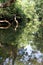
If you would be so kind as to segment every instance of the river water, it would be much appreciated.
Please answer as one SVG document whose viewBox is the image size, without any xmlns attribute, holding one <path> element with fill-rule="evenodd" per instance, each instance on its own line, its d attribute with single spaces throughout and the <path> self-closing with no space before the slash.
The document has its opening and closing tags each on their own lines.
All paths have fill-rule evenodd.
<svg viewBox="0 0 43 65">
<path fill-rule="evenodd" d="M 42 54 L 39 50 L 35 49 L 29 44 L 30 45 L 28 45 L 24 47 L 24 46 L 19 49 L 17 53 L 17 57 L 14 63 L 14 65 L 43 65 L 43 52 Z M 13 58 L 12 60 L 12 57 L 9 61 L 9 57 L 7 58 L 6 59 L 3 63 L 3 65 L 12 65 Z M 1 57 L 0 59 L 2 59 Z"/>
</svg>

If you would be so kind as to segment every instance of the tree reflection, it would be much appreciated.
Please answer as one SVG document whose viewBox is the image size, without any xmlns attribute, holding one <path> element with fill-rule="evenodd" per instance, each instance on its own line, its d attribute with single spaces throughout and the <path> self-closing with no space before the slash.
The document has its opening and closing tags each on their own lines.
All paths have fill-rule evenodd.
<svg viewBox="0 0 43 65">
<path fill-rule="evenodd" d="M 37 49 L 38 49 L 43 52 L 43 22 L 41 22 L 41 23 L 38 30 L 35 34 L 34 41 L 35 46 L 36 44 Z"/>
</svg>

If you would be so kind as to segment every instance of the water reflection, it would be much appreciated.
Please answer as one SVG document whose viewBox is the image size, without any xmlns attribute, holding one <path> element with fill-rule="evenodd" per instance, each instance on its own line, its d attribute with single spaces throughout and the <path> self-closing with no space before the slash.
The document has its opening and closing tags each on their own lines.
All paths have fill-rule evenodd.
<svg viewBox="0 0 43 65">
<path fill-rule="evenodd" d="M 3 64 L 4 65 L 12 65 L 12 59 L 6 58 L 6 59 Z"/>
<path fill-rule="evenodd" d="M 27 45 L 26 47 L 23 46 L 23 47 L 20 48 L 20 49 L 18 50 L 18 52 L 17 52 L 17 57 L 15 62 L 14 65 L 19 65 L 19 63 L 21 63 L 21 65 L 35 65 L 35 64 L 32 64 L 32 62 L 34 62 L 35 59 L 35 63 L 37 61 L 37 63 L 42 63 L 41 65 L 43 65 L 43 53 L 41 53 L 39 50 L 35 50 L 32 48 L 31 45 Z M 3 65 L 12 65 L 12 61 L 13 59 L 12 58 L 9 59 L 9 58 L 6 58 L 6 60 L 4 61 Z M 18 63 L 18 64 L 17 63 Z M 37 65 L 37 64 L 36 64 Z M 40 65 L 40 64 L 39 65 Z"/>
<path fill-rule="evenodd" d="M 20 63 L 21 62 L 25 63 L 23 64 L 26 65 L 24 64 L 29 65 L 27 64 L 32 65 L 32 63 L 31 62 L 35 60 L 37 60 L 38 63 L 43 63 L 43 52 L 42 54 L 39 50 L 35 50 L 30 46 L 32 45 L 28 45 L 25 47 L 24 47 L 23 51 L 24 49 L 24 54 L 22 53 L 23 55 L 22 56 L 20 59 Z M 22 52 L 21 50 L 19 52 L 21 51 Z M 19 54 L 19 55 L 20 55 L 21 54 Z M 35 64 L 34 63 L 34 65 L 35 65 Z"/>
</svg>

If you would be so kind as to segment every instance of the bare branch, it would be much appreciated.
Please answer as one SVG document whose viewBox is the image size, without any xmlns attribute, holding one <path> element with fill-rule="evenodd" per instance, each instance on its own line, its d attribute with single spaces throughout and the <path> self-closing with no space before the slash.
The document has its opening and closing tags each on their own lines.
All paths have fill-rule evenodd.
<svg viewBox="0 0 43 65">
<path fill-rule="evenodd" d="M 16 14 L 14 18 L 14 19 L 16 23 L 15 32 L 18 27 L 18 22 L 16 18 Z"/>
<path fill-rule="evenodd" d="M 11 25 L 9 21 L 5 20 L 0 20 L 0 29 L 8 29 Z M 3 26 L 2 24 L 3 24 L 5 23 L 8 24 Z"/>
</svg>

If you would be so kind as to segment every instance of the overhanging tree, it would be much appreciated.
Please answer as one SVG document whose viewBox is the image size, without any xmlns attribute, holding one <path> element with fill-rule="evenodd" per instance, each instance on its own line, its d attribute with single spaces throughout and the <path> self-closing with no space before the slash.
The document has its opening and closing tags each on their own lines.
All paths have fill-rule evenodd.
<svg viewBox="0 0 43 65">
<path fill-rule="evenodd" d="M 39 46 L 38 46 L 40 43 L 39 42 L 37 43 L 37 41 L 36 40 L 38 40 L 38 42 L 42 35 L 41 35 L 42 33 L 39 33 L 40 32 L 42 31 L 42 28 L 40 30 L 39 27 L 40 27 L 42 21 L 41 22 L 39 21 L 39 15 L 38 14 L 39 14 L 39 10 L 37 11 L 37 4 L 36 1 L 33 1 L 33 0 L 25 0 L 25 1 L 23 0 L 21 1 L 21 0 L 17 0 L 17 1 L 15 1 L 14 3 L 11 3 L 11 5 L 6 5 L 6 7 L 5 8 L 3 4 L 5 4 L 5 2 L 3 4 L 0 5 L 1 8 L 0 8 L 0 21 L 1 19 L 5 19 L 11 22 L 10 23 L 14 22 L 14 19 L 13 18 L 14 18 L 14 15 L 16 15 L 16 18 L 18 22 L 18 27 L 16 31 L 14 30 L 14 27 L 16 27 L 16 23 L 13 24 L 13 25 L 11 25 L 8 29 L 5 30 L 5 29 L 0 29 L 0 51 L 1 51 L 0 56 L 2 56 L 5 59 L 6 57 L 13 57 L 15 60 L 14 55 L 16 57 L 16 53 L 18 48 L 17 47 L 18 47 L 18 45 L 20 46 L 20 45 L 26 45 L 30 43 L 30 41 L 33 41 L 31 42 L 31 45 L 34 45 L 35 44 L 39 50 L 41 47 L 39 48 Z M 37 32 L 38 32 L 38 35 L 40 38 L 37 38 Z M 4 49 L 5 53 L 3 52 L 3 49 Z M 9 53 L 9 51 L 11 52 Z M 39 5 L 38 6 L 40 7 Z M 14 61 L 13 64 L 14 64 Z M 38 12 L 38 14 L 37 13 Z M 38 32 L 38 31 L 40 31 Z M 42 38 L 43 39 L 43 37 Z M 5 48 L 7 48 L 5 49 Z M 16 50 L 16 52 L 15 51 Z M 13 54 L 15 54 L 13 55 Z M 3 1 L 3 0 L 2 0 Z M 6 1 L 7 1 L 7 0 Z M 9 0 L 10 1 L 10 0 Z M 38 1 L 39 2 L 39 1 Z M 8 2 L 7 2 L 8 3 Z M 43 15 L 42 15 L 43 16 Z M 43 42 L 43 41 L 42 41 Z M 38 43 L 39 43 L 39 44 Z M 40 45 L 41 46 L 41 45 Z"/>
</svg>

